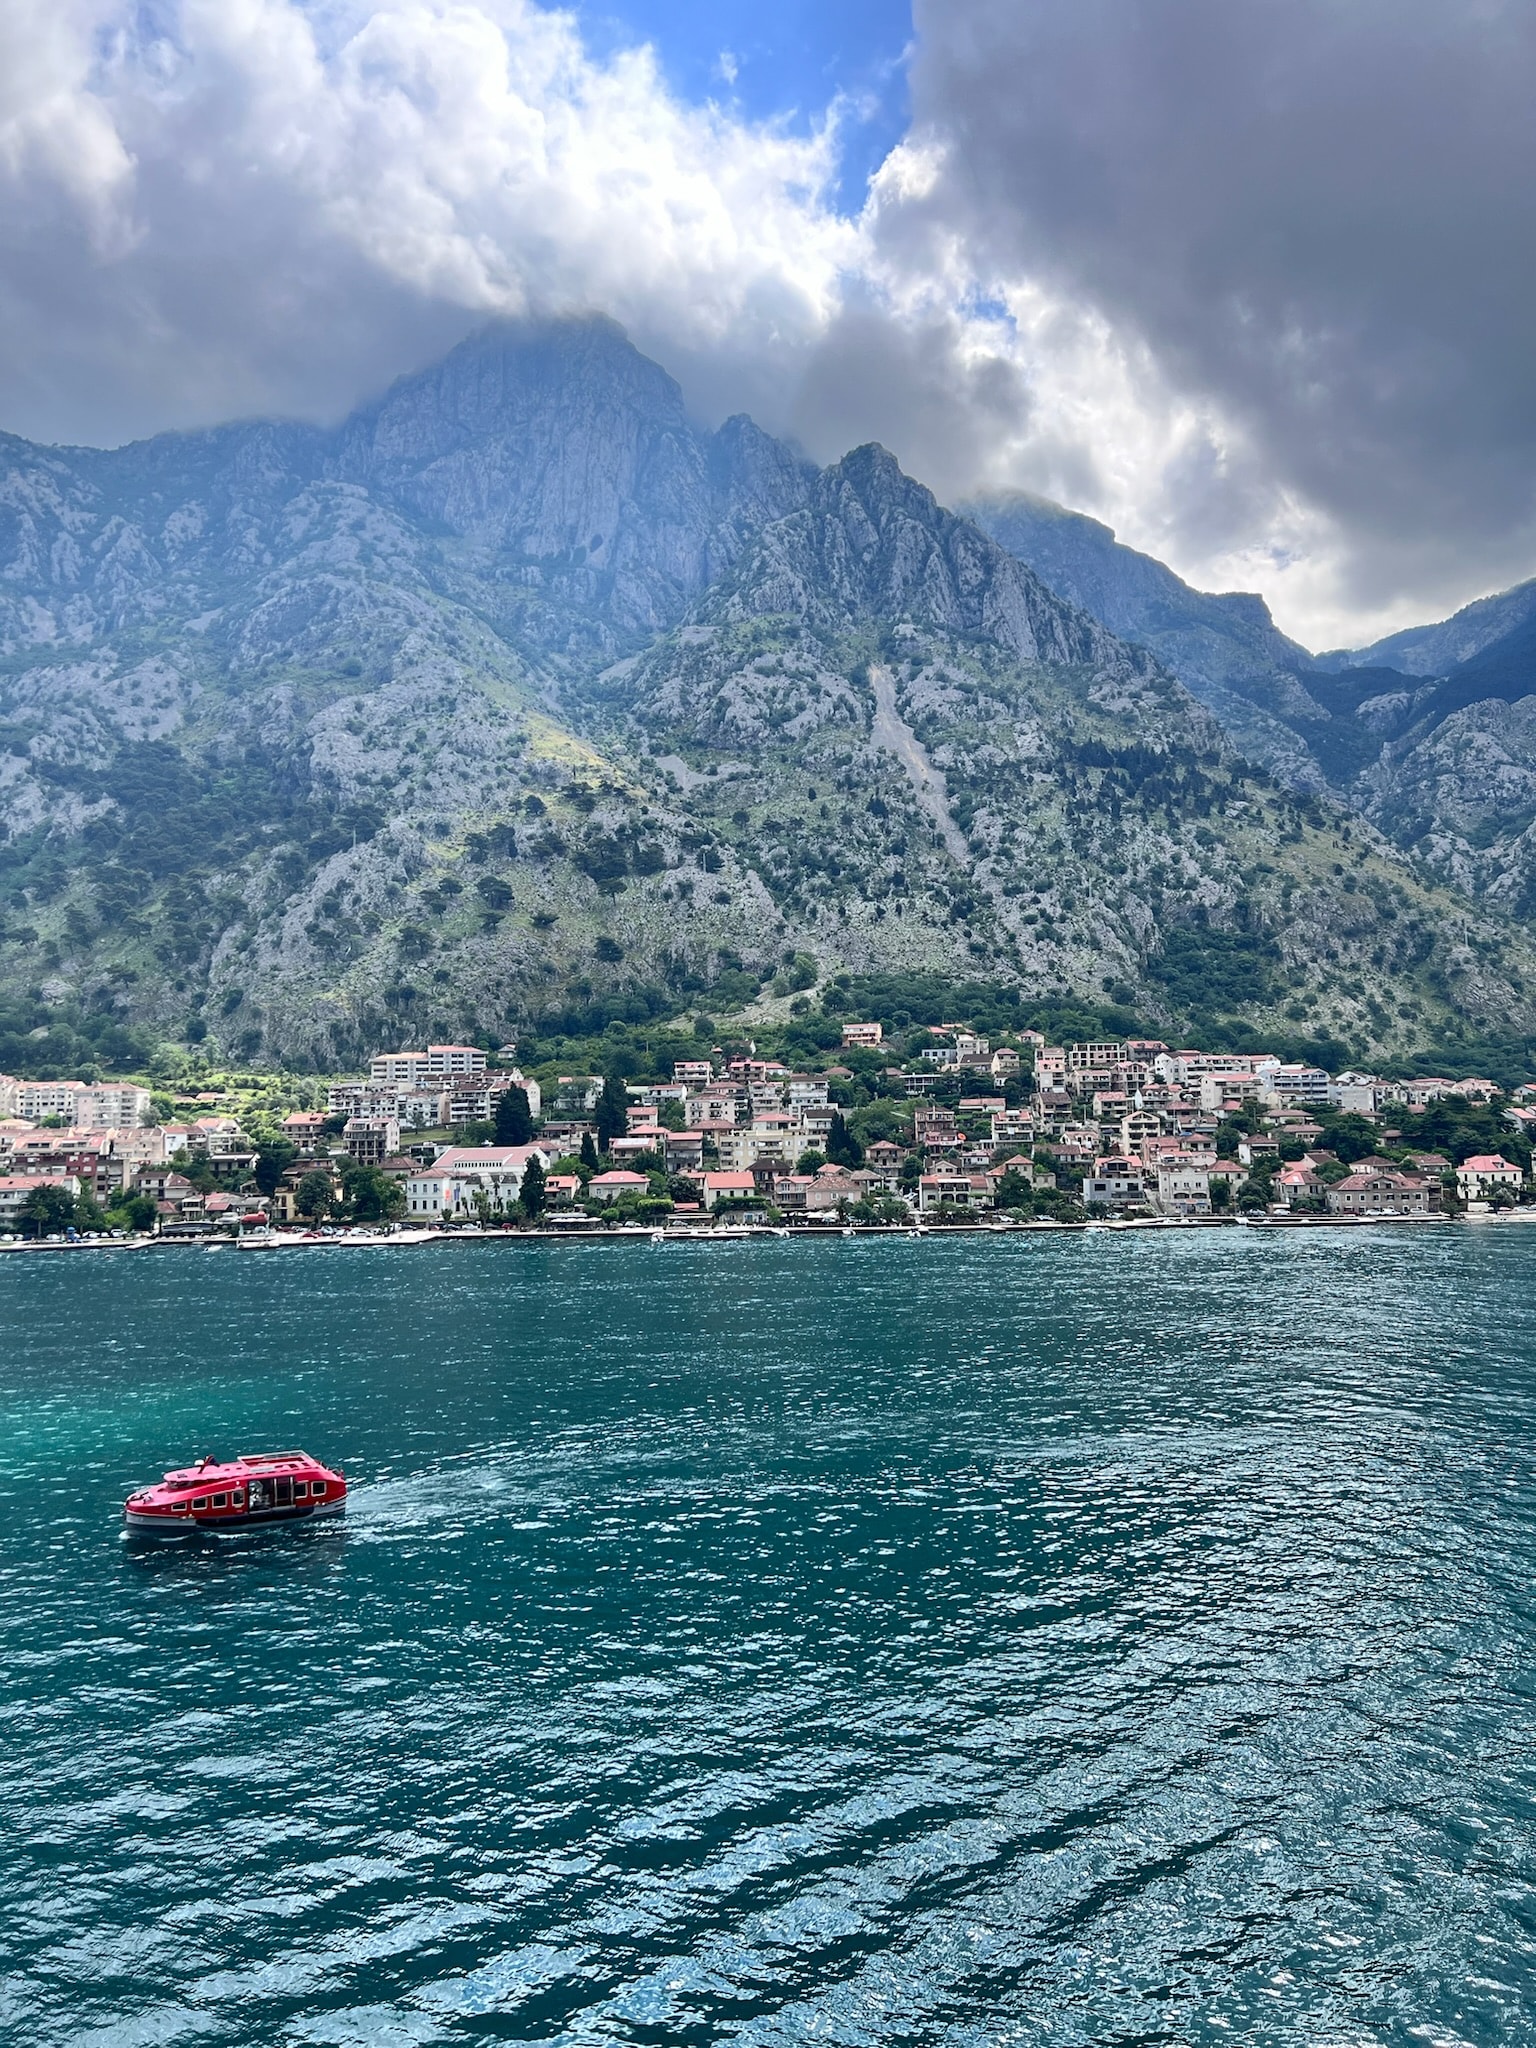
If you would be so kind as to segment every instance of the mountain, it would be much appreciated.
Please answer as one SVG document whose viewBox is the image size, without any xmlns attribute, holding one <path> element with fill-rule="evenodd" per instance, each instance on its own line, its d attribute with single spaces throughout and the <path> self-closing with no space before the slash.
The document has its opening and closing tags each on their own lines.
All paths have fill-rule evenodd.
<svg viewBox="0 0 1536 2048">
<path fill-rule="evenodd" d="M 0 446 L 0 1065 L 46 1061 L 51 1034 L 82 1030 L 111 1057 L 137 1031 L 333 1069 L 389 1037 L 501 1032 L 533 1016 L 611 1017 L 766 1002 L 837 970 L 991 977 L 1040 995 L 1107 995 L 1169 1028 L 1343 1036 L 1387 1053 L 1461 1028 L 1536 1029 L 1531 942 L 1519 920 L 1447 890 L 1367 822 L 1255 766 L 1222 723 L 1228 698 L 1292 731 L 1258 701 L 1294 654 L 1253 599 L 1203 599 L 1142 556 L 1125 572 L 1121 631 L 1105 618 L 1126 551 L 1095 537 L 1101 583 L 1065 592 L 870 446 L 821 471 L 741 417 L 711 431 L 689 419 L 676 384 L 606 320 L 490 328 L 331 429 L 262 421 L 106 451 Z M 1342 700 L 1377 681 L 1350 673 L 1317 682 Z"/>
<path fill-rule="evenodd" d="M 1262 597 L 1251 593 L 1206 594 L 1195 590 L 1156 559 L 1120 544 L 1109 526 L 1028 493 L 1012 492 L 972 501 L 961 509 L 1005 548 L 1034 569 L 1051 588 L 1092 615 L 1117 635 L 1154 653 L 1220 721 L 1235 744 L 1294 788 L 1318 791 L 1329 786 L 1333 764 L 1328 730 L 1336 714 L 1310 693 L 1305 680 L 1313 670 L 1312 656 L 1276 628 Z"/>
<path fill-rule="evenodd" d="M 1318 658 L 1321 664 L 1328 667 L 1385 666 L 1419 677 L 1441 677 L 1468 663 L 1508 635 L 1536 621 L 1536 579 L 1530 579 L 1506 591 L 1468 604 L 1449 619 L 1432 625 L 1401 630 L 1361 650 L 1337 650 Z"/>
<path fill-rule="evenodd" d="M 1367 648 L 1315 657 L 1277 631 L 1261 599 L 1245 593 L 1198 593 L 1154 559 L 1118 544 L 1108 526 L 1037 498 L 1011 493 L 966 508 L 980 525 L 1060 593 L 1129 641 L 1152 651 L 1218 719 L 1231 743 L 1294 790 L 1329 794 L 1366 819 L 1434 876 L 1527 919 L 1536 915 L 1536 751 L 1528 701 L 1536 692 L 1536 580 L 1467 607 L 1449 621 L 1397 633 Z"/>
</svg>

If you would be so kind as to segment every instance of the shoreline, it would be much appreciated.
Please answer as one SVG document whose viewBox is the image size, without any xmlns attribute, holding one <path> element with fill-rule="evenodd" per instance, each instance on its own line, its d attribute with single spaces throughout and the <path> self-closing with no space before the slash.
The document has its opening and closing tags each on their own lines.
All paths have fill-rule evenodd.
<svg viewBox="0 0 1536 2048">
<path fill-rule="evenodd" d="M 1461 1215 L 1330 1215 L 1231 1217 L 1141 1217 L 1064 1222 L 1053 1220 L 880 1224 L 801 1223 L 774 1225 L 675 1226 L 628 1224 L 611 1227 L 487 1229 L 435 1228 L 349 1231 L 329 1237 L 287 1232 L 261 1239 L 137 1237 L 56 1242 L 15 1239 L 0 1241 L 0 1255 L 25 1253 L 228 1252 L 322 1251 L 346 1248 L 412 1249 L 425 1244 L 541 1244 L 569 1243 L 736 1244 L 757 1241 L 809 1239 L 929 1239 L 1187 1231 L 1357 1230 L 1382 1227 L 1536 1222 L 1536 1206 L 1529 1209 Z"/>
</svg>

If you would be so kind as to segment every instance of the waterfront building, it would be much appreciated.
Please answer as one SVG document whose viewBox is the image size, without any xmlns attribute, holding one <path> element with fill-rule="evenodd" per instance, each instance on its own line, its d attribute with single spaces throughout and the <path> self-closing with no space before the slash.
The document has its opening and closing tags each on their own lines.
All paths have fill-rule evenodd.
<svg viewBox="0 0 1536 2048">
<path fill-rule="evenodd" d="M 1146 1168 L 1143 1161 L 1133 1156 L 1105 1156 L 1094 1159 L 1090 1172 L 1084 1178 L 1082 1195 L 1084 1206 L 1116 1209 L 1145 1206 L 1147 1199 Z"/>
<path fill-rule="evenodd" d="M 57 1189 L 74 1198 L 80 1194 L 80 1182 L 71 1175 L 44 1173 L 0 1175 L 0 1227 L 14 1229 L 18 1227 L 25 1206 L 33 1193 L 41 1189 Z"/>
<path fill-rule="evenodd" d="M 1186 1153 L 1162 1154 L 1156 1165 L 1156 1206 L 1161 1214 L 1186 1218 L 1211 1214 L 1209 1175 L 1206 1163 Z"/>
<path fill-rule="evenodd" d="M 477 1190 L 486 1196 L 493 1206 L 508 1207 L 519 1197 L 524 1172 L 530 1159 L 537 1156 L 546 1172 L 554 1160 L 546 1145 L 529 1145 L 514 1147 L 448 1147 L 439 1153 L 431 1168 L 432 1173 L 452 1175 L 472 1193 Z"/>
<path fill-rule="evenodd" d="M 1328 1189 L 1326 1198 L 1329 1211 L 1336 1214 L 1402 1215 L 1428 1215 L 1436 1208 L 1435 1192 L 1428 1183 L 1415 1177 L 1392 1171 L 1355 1171 Z"/>
<path fill-rule="evenodd" d="M 1471 1156 L 1456 1169 L 1457 1193 L 1466 1201 L 1483 1200 L 1496 1188 L 1506 1188 L 1513 1192 L 1518 1191 L 1524 1182 L 1522 1168 L 1498 1154 Z"/>
<path fill-rule="evenodd" d="M 645 1174 L 622 1169 L 614 1169 L 594 1176 L 588 1181 L 587 1196 L 589 1200 L 610 1204 L 626 1196 L 643 1196 L 649 1192 L 649 1180 Z"/>
</svg>

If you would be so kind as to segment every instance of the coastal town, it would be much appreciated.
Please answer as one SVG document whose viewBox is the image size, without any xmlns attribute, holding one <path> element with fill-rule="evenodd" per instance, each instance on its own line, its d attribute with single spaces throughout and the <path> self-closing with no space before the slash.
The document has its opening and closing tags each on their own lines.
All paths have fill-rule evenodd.
<svg viewBox="0 0 1536 2048">
<path fill-rule="evenodd" d="M 1267 1055 L 1176 1048 L 1149 1037 L 1056 1044 L 1032 1030 L 996 1046 L 964 1022 L 888 1035 L 881 1022 L 841 1021 L 838 1044 L 798 1067 L 758 1053 L 752 1042 L 716 1045 L 640 1076 L 523 1071 L 516 1048 L 452 1044 L 378 1052 L 365 1075 L 328 1080 L 313 1107 L 255 1113 L 210 1090 L 177 1099 L 130 1081 L 0 1079 L 0 1237 L 11 1243 L 314 1237 L 346 1228 L 408 1233 L 498 1229 L 584 1235 L 628 1227 L 673 1232 L 815 1228 L 1403 1220 L 1515 1211 L 1532 1202 L 1531 1144 L 1536 1084 L 1506 1090 L 1487 1078 L 1336 1073 Z"/>
</svg>

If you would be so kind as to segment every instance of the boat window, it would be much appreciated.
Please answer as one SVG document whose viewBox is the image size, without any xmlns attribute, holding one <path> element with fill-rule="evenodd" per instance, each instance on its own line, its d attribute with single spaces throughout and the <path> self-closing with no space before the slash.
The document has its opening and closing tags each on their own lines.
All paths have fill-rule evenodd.
<svg viewBox="0 0 1536 2048">
<path fill-rule="evenodd" d="M 298 1500 L 307 1497 L 308 1489 L 307 1483 L 303 1481 L 295 1481 L 293 1487 L 294 1498 Z"/>
<path fill-rule="evenodd" d="M 236 1508 L 240 1508 L 244 1506 L 244 1492 L 237 1490 L 231 1494 L 231 1505 Z"/>
<path fill-rule="evenodd" d="M 209 1503 L 207 1497 L 203 1497 L 192 1500 L 191 1507 L 194 1512 L 207 1510 Z"/>
<path fill-rule="evenodd" d="M 212 1505 L 214 1509 L 224 1508 L 227 1504 L 227 1496 L 224 1494 L 217 1494 L 212 1497 Z"/>
<path fill-rule="evenodd" d="M 291 1478 L 277 1478 L 274 1482 L 274 1497 L 276 1506 L 291 1504 L 293 1495 L 293 1483 Z"/>
</svg>

